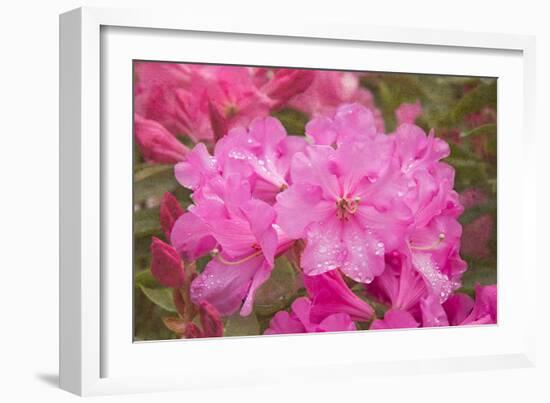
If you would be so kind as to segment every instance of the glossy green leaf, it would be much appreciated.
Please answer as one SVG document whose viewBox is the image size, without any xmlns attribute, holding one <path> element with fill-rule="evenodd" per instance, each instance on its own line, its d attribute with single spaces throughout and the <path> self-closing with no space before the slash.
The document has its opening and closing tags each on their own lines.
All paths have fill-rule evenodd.
<svg viewBox="0 0 550 403">
<path fill-rule="evenodd" d="M 461 133 L 460 137 L 463 138 L 478 136 L 483 135 L 496 135 L 496 132 L 497 128 L 496 124 L 490 123 L 492 124 L 486 124 L 475 128 L 469 131 Z"/>
<path fill-rule="evenodd" d="M 440 121 L 440 124 L 446 127 L 454 127 L 460 124 L 464 118 L 471 113 L 480 111 L 484 107 L 488 106 L 496 108 L 497 94 L 497 80 L 493 80 L 489 82 L 483 82 L 474 89 L 466 93 L 456 104 L 449 113 L 444 116 Z"/>
<path fill-rule="evenodd" d="M 156 305 L 167 311 L 172 312 L 176 312 L 172 297 L 172 290 L 167 288 L 149 288 L 139 284 L 138 288 L 139 287 L 147 298 Z"/>
<path fill-rule="evenodd" d="M 285 128 L 288 134 L 295 135 L 304 135 L 305 131 L 305 126 L 309 119 L 307 115 L 299 111 L 287 108 L 282 110 L 274 112 L 272 115 L 278 119 L 282 124 Z"/>
<path fill-rule="evenodd" d="M 179 186 L 174 177 L 173 166 L 169 165 L 146 165 L 141 169 L 134 173 L 134 203 L 141 203 L 152 197 L 160 198 L 166 191 L 174 192 Z"/>
<path fill-rule="evenodd" d="M 225 322 L 224 329 L 224 336 L 241 336 L 258 335 L 260 328 L 259 323 L 255 314 L 253 313 L 248 316 L 242 317 L 238 312 L 233 315 L 227 318 Z"/>
<path fill-rule="evenodd" d="M 270 277 L 258 290 L 256 294 L 254 310 L 257 314 L 263 316 L 272 314 L 287 307 L 291 301 L 296 290 L 296 277 L 295 272 L 291 264 L 286 257 L 282 256 L 276 259 L 275 266 Z"/>
<path fill-rule="evenodd" d="M 159 218 L 159 208 L 157 207 L 147 209 L 141 209 L 134 212 L 134 236 L 138 237 L 142 237 L 147 236 L 158 234 L 161 232 L 161 228 Z"/>
<path fill-rule="evenodd" d="M 162 287 L 157 281 L 154 277 L 149 269 L 145 270 L 143 270 L 135 274 L 134 278 L 134 282 L 136 286 L 143 286 L 147 288 L 160 288 Z"/>
</svg>

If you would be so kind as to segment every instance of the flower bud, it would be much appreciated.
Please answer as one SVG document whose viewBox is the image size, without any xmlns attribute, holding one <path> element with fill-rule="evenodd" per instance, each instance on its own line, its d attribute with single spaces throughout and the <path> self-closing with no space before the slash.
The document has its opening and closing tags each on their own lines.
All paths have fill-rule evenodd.
<svg viewBox="0 0 550 403">
<path fill-rule="evenodd" d="M 228 119 L 221 113 L 218 108 L 213 102 L 209 100 L 208 105 L 209 116 L 213 133 L 214 133 L 214 139 L 218 140 L 227 134 L 229 127 Z"/>
<path fill-rule="evenodd" d="M 417 118 L 423 114 L 422 104 L 418 101 L 414 103 L 404 103 L 399 106 L 395 111 L 395 115 L 397 120 L 397 125 L 406 124 L 414 124 Z"/>
<path fill-rule="evenodd" d="M 310 86 L 316 74 L 312 70 L 290 69 L 278 69 L 275 74 L 272 80 L 263 87 L 263 90 L 267 96 L 277 101 L 279 105 L 284 103 L 294 96 L 306 90 Z"/>
<path fill-rule="evenodd" d="M 159 123 L 155 121 L 145 119 L 136 114 L 134 124 L 134 133 L 136 141 L 145 160 L 152 163 L 161 163 L 174 164 L 184 160 L 189 150 L 188 148 L 179 141 Z"/>
<path fill-rule="evenodd" d="M 166 287 L 179 288 L 184 285 L 184 269 L 177 251 L 170 245 L 162 241 L 155 237 L 154 236 L 151 245 L 151 252 L 152 258 L 151 267 L 151 271 L 153 275 L 159 283 Z"/>
<path fill-rule="evenodd" d="M 204 337 L 219 337 L 223 336 L 223 325 L 220 314 L 214 306 L 205 301 L 201 301 L 199 308 L 199 312 L 201 325 L 204 333 Z"/>
<path fill-rule="evenodd" d="M 160 208 L 160 223 L 164 233 L 166 237 L 166 239 L 170 240 L 171 232 L 173 226 L 175 222 L 184 212 L 183 208 L 181 206 L 178 201 L 170 192 L 166 192 L 163 197 L 161 201 Z"/>
<path fill-rule="evenodd" d="M 203 337 L 203 334 L 199 328 L 194 323 L 190 322 L 186 324 L 185 328 L 184 337 L 188 339 L 199 338 Z"/>
</svg>

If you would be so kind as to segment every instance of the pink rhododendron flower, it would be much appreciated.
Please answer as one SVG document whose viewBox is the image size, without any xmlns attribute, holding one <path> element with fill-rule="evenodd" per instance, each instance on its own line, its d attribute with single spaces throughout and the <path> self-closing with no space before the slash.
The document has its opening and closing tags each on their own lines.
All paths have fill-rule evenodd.
<svg viewBox="0 0 550 403">
<path fill-rule="evenodd" d="M 134 133 L 136 141 L 145 160 L 152 163 L 161 163 L 174 164 L 184 160 L 189 150 L 186 146 L 179 141 L 160 124 L 156 121 L 144 119 L 138 115 L 134 116 Z"/>
<path fill-rule="evenodd" d="M 136 62 L 134 65 L 134 71 L 136 78 L 136 83 L 134 89 L 134 108 L 136 113 L 146 119 L 156 121 L 163 126 L 170 132 L 175 135 L 179 134 L 181 135 L 185 134 L 185 129 L 182 125 L 178 116 L 178 106 L 176 100 L 177 89 L 185 86 L 191 84 L 192 65 L 185 65 L 173 63 L 143 62 Z"/>
<path fill-rule="evenodd" d="M 278 223 L 290 238 L 305 238 L 307 243 L 300 263 L 306 275 L 314 275 L 338 268 L 346 275 L 359 282 L 368 283 L 385 270 L 384 253 L 402 250 L 417 271 L 421 272 L 434 291 L 446 298 L 458 284 L 458 279 L 466 267 L 458 255 L 460 236 L 460 226 L 455 218 L 463 211 L 453 190 L 454 170 L 438 160 L 448 155 L 449 150 L 447 144 L 413 125 L 401 125 L 392 136 L 377 133 L 371 111 L 358 105 L 345 105 L 337 109 L 333 117 L 319 117 L 309 123 L 306 131 L 316 144 L 295 155 L 291 167 L 291 187 L 277 196 Z"/>
<path fill-rule="evenodd" d="M 311 320 L 315 322 L 320 322 L 327 317 L 336 313 L 347 313 L 353 321 L 368 321 L 372 318 L 374 311 L 370 306 L 351 291 L 344 281 L 339 271 L 335 270 L 316 276 L 304 276 L 304 284 L 312 301 L 311 305 L 310 316 Z"/>
<path fill-rule="evenodd" d="M 301 138 L 296 136 L 287 136 L 285 129 L 277 119 L 270 117 L 254 120 L 247 129 L 241 128 L 233 129 L 222 139 L 216 145 L 215 154 L 218 165 L 225 174 L 237 173 L 248 178 L 255 196 L 266 201 L 273 202 L 277 193 L 281 190 L 287 188 L 289 184 L 289 176 L 290 162 L 295 153 L 304 149 L 307 143 Z"/>
<path fill-rule="evenodd" d="M 230 128 L 249 125 L 253 118 L 266 116 L 272 107 L 272 100 L 258 89 L 255 85 L 249 70 L 241 67 L 222 66 L 209 69 L 205 75 L 205 79 L 207 84 L 208 107 L 213 133 L 215 138 L 220 138 L 226 134 Z"/>
<path fill-rule="evenodd" d="M 406 311 L 396 310 L 390 310 L 384 315 L 384 319 L 376 319 L 371 325 L 369 329 L 372 330 L 394 329 L 405 328 L 414 328 L 419 327 L 419 324 L 410 313 Z"/>
<path fill-rule="evenodd" d="M 232 128 L 247 126 L 254 118 L 265 117 L 271 110 L 281 107 L 288 99 L 304 91 L 313 81 L 315 73 L 309 70 L 287 69 L 256 69 L 234 66 L 213 66 L 192 64 L 159 63 L 153 62 L 137 62 L 135 66 L 136 81 L 134 102 L 136 113 L 147 119 L 156 121 L 174 135 L 187 136 L 195 142 L 202 141 L 208 142 L 221 138 Z"/>
<path fill-rule="evenodd" d="M 488 324 L 497 324 L 497 289 L 495 285 L 487 286 L 482 286 L 476 285 L 476 301 L 466 294 L 458 293 L 453 295 L 442 304 L 437 297 L 431 294 L 421 299 L 420 304 L 420 318 L 417 320 L 412 314 L 405 310 L 389 310 L 382 320 L 378 319 L 373 322 L 370 329 L 387 329 L 425 327 L 456 326 Z"/>
<path fill-rule="evenodd" d="M 381 112 L 375 107 L 373 96 L 369 90 L 360 86 L 359 77 L 356 73 L 349 72 L 327 71 L 315 71 L 315 77 L 310 85 L 304 92 L 293 97 L 289 102 L 289 106 L 304 112 L 311 116 L 327 115 L 332 113 L 343 104 L 352 103 L 358 103 L 370 109 L 373 114 L 376 127 L 378 132 L 384 132 L 384 123 Z"/>
<path fill-rule="evenodd" d="M 467 295 L 458 293 L 450 297 L 443 305 L 446 314 L 450 325 L 454 326 L 480 324 L 497 324 L 497 285 L 492 285 L 484 286 L 476 285 L 475 290 L 475 301 Z"/>
<path fill-rule="evenodd" d="M 307 297 L 302 297 L 295 300 L 291 307 L 291 312 L 281 311 L 275 314 L 268 329 L 263 333 L 267 335 L 280 334 L 307 333 L 322 332 L 330 332 L 351 331 L 356 330 L 355 325 L 347 313 L 338 313 L 327 316 L 321 322 L 313 321 L 310 315 L 311 306 L 311 302 Z"/>
<path fill-rule="evenodd" d="M 206 234 L 215 240 L 220 250 L 219 254 L 208 264 L 204 271 L 192 283 L 191 294 L 195 303 L 206 300 L 213 304 L 223 314 L 230 314 L 238 308 L 244 297 L 245 301 L 241 313 L 245 316 L 251 312 L 254 295 L 257 288 L 267 280 L 274 265 L 274 259 L 278 246 L 277 232 L 273 226 L 275 219 L 275 210 L 262 200 L 252 199 L 248 183 L 243 181 L 237 176 L 230 176 L 225 184 L 223 200 L 213 199 L 203 200 L 177 221 L 172 232 L 172 239 L 177 248 L 181 244 L 180 239 L 181 231 L 189 231 L 191 236 L 197 236 L 191 232 L 195 229 L 187 226 L 186 215 L 194 215 L 201 222 Z"/>
<path fill-rule="evenodd" d="M 395 111 L 395 115 L 397 120 L 397 125 L 406 124 L 404 123 L 410 124 L 414 124 L 417 118 L 421 116 L 423 112 L 421 103 L 418 101 L 414 103 L 404 103 L 399 106 Z"/>
<path fill-rule="evenodd" d="M 172 244 L 184 258 L 195 259 L 217 247 L 219 252 L 192 284 L 191 296 L 196 303 L 206 299 L 225 315 L 230 314 L 237 310 L 244 300 L 240 314 L 247 315 L 251 312 L 256 289 L 267 280 L 273 268 L 275 256 L 288 248 L 291 243 L 275 224 L 276 213 L 272 206 L 253 196 L 251 185 L 257 178 L 253 167 L 260 169 L 262 159 L 247 160 L 251 165 L 240 165 L 239 157 L 237 168 L 232 165 L 231 155 L 235 150 L 219 141 L 220 147 L 215 150 L 216 158 L 210 156 L 204 147 L 198 144 L 186 160 L 175 167 L 177 180 L 193 190 L 194 205 L 176 221 L 171 236 Z M 266 170 L 280 165 L 276 162 L 279 154 L 271 154 L 270 143 L 266 139 L 266 144 L 253 143 L 249 146 L 254 148 L 263 147 L 268 151 L 262 155 L 267 156 Z M 251 135 L 265 135 L 274 119 L 267 118 L 253 123 L 250 130 Z M 228 138 L 228 142 L 234 141 L 239 134 L 248 135 L 246 131 L 231 134 Z M 275 127 L 276 131 L 283 130 L 279 134 L 287 136 L 280 125 Z M 283 140 L 273 136 L 276 142 Z"/>
<path fill-rule="evenodd" d="M 393 214 L 381 213 L 392 205 L 391 198 L 386 198 L 384 194 L 389 188 L 384 187 L 385 180 L 379 178 L 388 173 L 391 160 L 392 140 L 384 135 L 378 136 L 371 131 L 373 116 L 367 109 L 353 106 L 343 106 L 335 116 L 341 116 L 341 125 L 345 130 L 334 135 L 334 141 L 341 143 L 336 149 L 323 145 L 313 145 L 306 148 L 305 152 L 297 153 L 292 161 L 291 172 L 292 186 L 277 196 L 277 209 L 281 228 L 292 238 L 303 238 L 308 241 L 300 262 L 306 275 L 314 275 L 338 268 L 346 275 L 359 282 L 369 282 L 383 271 L 384 265 L 383 260 L 385 244 L 389 242 L 394 247 L 392 239 L 402 234 L 409 221 L 398 206 Z M 345 120 L 350 124 L 346 130 Z M 391 238 L 385 235 L 392 233 Z"/>
</svg>

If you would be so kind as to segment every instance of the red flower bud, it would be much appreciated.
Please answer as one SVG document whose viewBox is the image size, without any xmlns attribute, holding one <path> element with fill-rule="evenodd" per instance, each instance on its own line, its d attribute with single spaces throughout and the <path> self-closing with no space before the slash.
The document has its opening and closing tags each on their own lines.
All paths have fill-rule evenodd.
<svg viewBox="0 0 550 403">
<path fill-rule="evenodd" d="M 187 339 L 199 338 L 203 337 L 203 333 L 201 331 L 194 323 L 190 322 L 186 324 L 184 334 Z"/>
<path fill-rule="evenodd" d="M 159 283 L 167 287 L 176 288 L 182 287 L 184 283 L 184 269 L 180 257 L 174 248 L 170 245 L 162 241 L 155 237 L 154 236 L 151 245 L 152 262 L 151 263 L 151 271 L 153 275 Z"/>
<path fill-rule="evenodd" d="M 145 160 L 152 163 L 163 163 L 174 164 L 185 159 L 189 149 L 179 141 L 159 123 L 155 121 L 145 119 L 136 114 L 134 124 L 134 133 L 136 141 Z"/>
<path fill-rule="evenodd" d="M 213 133 L 214 133 L 214 138 L 217 140 L 221 138 L 227 134 L 229 128 L 229 124 L 228 120 L 219 110 L 216 105 L 209 100 L 208 105 L 209 116 Z"/>
<path fill-rule="evenodd" d="M 284 103 L 294 96 L 306 90 L 311 84 L 315 76 L 314 72 L 310 70 L 290 69 L 277 69 L 272 80 L 267 83 L 262 90 L 271 98 L 277 100 L 279 105 Z"/>
<path fill-rule="evenodd" d="M 163 197 L 161 201 L 160 208 L 160 223 L 163 230 L 165 234 L 167 240 L 170 240 L 170 236 L 172 228 L 176 220 L 184 213 L 184 209 L 180 205 L 178 201 L 170 192 L 166 192 Z"/>
<path fill-rule="evenodd" d="M 199 307 L 199 312 L 201 325 L 204 333 L 204 337 L 219 337 L 223 336 L 223 323 L 221 319 L 221 315 L 214 306 L 205 301 L 202 301 Z"/>
</svg>

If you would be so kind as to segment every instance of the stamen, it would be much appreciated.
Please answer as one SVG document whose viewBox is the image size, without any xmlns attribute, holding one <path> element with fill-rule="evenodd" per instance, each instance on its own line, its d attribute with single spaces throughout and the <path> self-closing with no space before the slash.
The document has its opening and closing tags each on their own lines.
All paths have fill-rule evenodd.
<svg viewBox="0 0 550 403">
<path fill-rule="evenodd" d="M 440 245 L 445 239 L 445 237 L 446 237 L 444 233 L 440 233 L 437 240 L 431 244 L 426 246 L 418 246 L 414 245 L 410 243 L 409 242 L 411 249 L 423 251 L 426 250 L 430 250 L 434 249 Z"/>
<path fill-rule="evenodd" d="M 260 249 L 250 255 L 236 261 L 228 261 L 224 259 L 221 255 L 222 254 L 217 254 L 215 255 L 218 260 L 219 261 L 224 264 L 230 266 L 234 266 L 239 265 L 253 259 L 254 258 L 259 256 L 263 253 Z"/>
<path fill-rule="evenodd" d="M 337 209 L 336 215 L 340 219 L 348 220 L 350 217 L 350 215 L 354 215 L 358 209 L 358 204 L 360 200 L 359 196 L 352 199 L 342 198 L 336 201 Z"/>
</svg>

